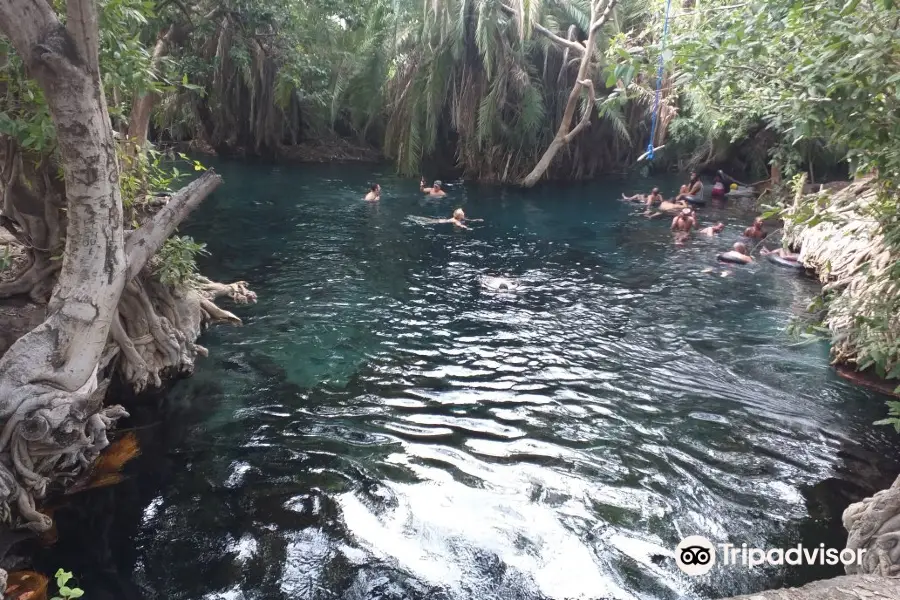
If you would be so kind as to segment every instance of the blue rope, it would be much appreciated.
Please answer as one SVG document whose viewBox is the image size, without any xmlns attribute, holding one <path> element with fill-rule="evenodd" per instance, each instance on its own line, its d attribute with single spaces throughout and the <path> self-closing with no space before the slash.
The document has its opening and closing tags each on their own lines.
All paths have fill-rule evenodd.
<svg viewBox="0 0 900 600">
<path fill-rule="evenodd" d="M 647 149 L 647 159 L 652 160 L 654 156 L 654 143 L 658 117 L 658 110 L 660 101 L 661 89 L 664 67 L 664 55 L 668 30 L 669 19 L 671 0 L 667 0 L 663 34 L 659 59 L 656 91 L 654 105 L 651 120 L 651 130 L 649 143 Z"/>
</svg>

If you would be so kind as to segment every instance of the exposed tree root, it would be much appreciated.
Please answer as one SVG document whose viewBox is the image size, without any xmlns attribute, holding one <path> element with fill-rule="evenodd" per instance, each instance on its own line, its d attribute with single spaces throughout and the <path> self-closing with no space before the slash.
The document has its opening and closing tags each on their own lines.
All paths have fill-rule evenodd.
<svg viewBox="0 0 900 600">
<path fill-rule="evenodd" d="M 138 392 L 151 387 L 160 387 L 165 376 L 193 373 L 197 356 L 205 356 L 209 353 L 196 342 L 202 330 L 211 323 L 222 322 L 241 325 L 241 320 L 230 312 L 215 305 L 213 300 L 224 296 L 243 304 L 256 302 L 256 295 L 248 289 L 245 282 L 222 284 L 199 277 L 196 284 L 180 290 L 173 290 L 154 281 L 132 281 L 126 288 L 111 328 L 111 342 L 119 347 L 118 366 L 120 376 Z"/>
<path fill-rule="evenodd" d="M 125 234 L 125 285 L 110 319 L 107 339 L 96 366 L 74 390 L 64 380 L 68 362 L 78 361 L 82 349 L 72 342 L 60 345 L 53 315 L 67 312 L 72 305 L 53 306 L 47 302 L 59 278 L 62 261 L 52 259 L 61 245 L 56 191 L 40 171 L 9 166 L 33 164 L 20 159 L 16 149 L 0 139 L 0 170 L 3 186 L 4 245 L 16 247 L 15 271 L 0 280 L 0 297 L 6 300 L 0 310 L 0 357 L 17 349 L 22 359 L 6 363 L 16 371 L 0 373 L 0 391 L 5 394 L 0 411 L 0 521 L 10 527 L 45 533 L 53 526 L 51 518 L 36 506 L 53 489 L 64 490 L 84 479 L 102 450 L 108 445 L 107 432 L 126 411 L 119 406 L 103 407 L 105 392 L 112 378 L 117 376 L 137 392 L 162 385 L 166 378 L 193 372 L 197 357 L 209 355 L 196 341 L 204 328 L 214 322 L 242 323 L 238 317 L 214 304 L 215 299 L 228 298 L 241 305 L 257 301 L 245 282 L 223 284 L 201 278 L 180 290 L 161 285 L 145 265 L 188 213 L 219 184 L 220 178 L 210 171 L 178 192 L 154 213 L 148 213 L 140 228 Z M 70 356 L 51 358 L 47 369 L 40 369 L 47 347 L 68 347 Z M 46 379 L 17 376 L 35 370 L 45 374 Z M 69 315 L 90 320 L 89 314 Z M 10 158 L 4 155 L 4 150 L 16 154 Z"/>
</svg>

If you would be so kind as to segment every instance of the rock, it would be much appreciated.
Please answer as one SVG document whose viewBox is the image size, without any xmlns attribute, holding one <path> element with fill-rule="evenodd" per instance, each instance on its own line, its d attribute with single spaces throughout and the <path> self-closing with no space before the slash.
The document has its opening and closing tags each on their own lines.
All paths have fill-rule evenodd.
<svg viewBox="0 0 900 600">
<path fill-rule="evenodd" d="M 873 574 L 891 577 L 900 576 L 900 476 L 890 488 L 877 493 L 872 497 L 851 505 L 843 513 L 843 523 L 848 532 L 847 548 L 855 550 L 866 549 L 861 565 L 849 565 L 845 568 L 848 574 Z M 900 598 L 900 586 L 893 597 Z"/>
<path fill-rule="evenodd" d="M 900 597 L 900 579 L 890 578 L 872 575 L 850 575 L 814 582 L 798 588 L 789 588 L 733 597 L 727 600 L 895 600 Z"/>
</svg>

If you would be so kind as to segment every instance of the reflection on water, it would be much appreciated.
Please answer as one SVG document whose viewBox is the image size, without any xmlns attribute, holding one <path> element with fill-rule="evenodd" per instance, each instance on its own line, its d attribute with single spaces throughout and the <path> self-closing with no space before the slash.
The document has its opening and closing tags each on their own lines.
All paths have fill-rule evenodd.
<svg viewBox="0 0 900 600">
<path fill-rule="evenodd" d="M 842 545 L 837 517 L 847 501 L 867 492 L 896 468 L 893 436 L 869 425 L 882 412 L 881 399 L 839 381 L 829 369 L 825 344 L 795 345 L 781 331 L 817 289 L 813 283 L 764 263 L 734 270 L 730 278 L 704 273 L 749 218 L 735 209 L 701 218 L 730 223 L 720 240 L 694 240 L 675 248 L 666 222 L 643 220 L 632 206 L 614 200 L 628 185 L 617 183 L 523 192 L 471 186 L 452 188 L 448 199 L 422 199 L 414 183 L 380 176 L 384 197 L 373 205 L 360 200 L 370 174 L 360 170 L 222 165 L 227 185 L 202 208 L 186 232 L 208 242 L 213 255 L 203 270 L 215 279 L 248 279 L 261 302 L 239 309 L 245 328 L 211 330 L 203 341 L 212 353 L 192 379 L 179 382 L 168 395 L 164 420 L 139 430 L 145 454 L 131 467 L 132 481 L 89 497 L 79 516 L 104 511 L 106 532 L 95 550 L 77 555 L 66 541 L 50 559 L 82 573 L 98 598 L 336 598 L 363 599 L 710 598 L 837 573 L 819 569 L 729 571 L 692 581 L 675 568 L 671 550 L 686 534 L 765 548 L 802 542 Z M 465 232 L 407 217 L 447 217 L 457 205 L 484 221 Z M 510 294 L 482 287 L 484 274 L 514 277 L 520 286 Z M 60 533 L 69 541 L 81 531 L 71 517 Z"/>
</svg>

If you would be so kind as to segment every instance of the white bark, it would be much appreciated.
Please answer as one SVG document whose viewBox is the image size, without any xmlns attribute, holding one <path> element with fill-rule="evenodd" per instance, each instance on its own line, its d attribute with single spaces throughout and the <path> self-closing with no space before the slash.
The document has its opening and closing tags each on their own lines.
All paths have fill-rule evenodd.
<svg viewBox="0 0 900 600">
<path fill-rule="evenodd" d="M 596 35 L 609 19 L 618 0 L 591 0 L 591 22 L 587 39 L 583 48 L 576 42 L 565 40 L 545 31 L 540 31 L 558 44 L 581 53 L 581 60 L 576 82 L 572 89 L 559 127 L 556 135 L 534 168 L 522 181 L 523 186 L 532 187 L 543 177 L 559 150 L 568 144 L 581 131 L 589 125 L 595 102 L 593 83 L 588 77 L 589 68 L 595 45 Z M 582 118 L 573 129 L 572 123 L 581 93 L 583 87 L 588 90 L 588 98 Z"/>
<path fill-rule="evenodd" d="M 96 0 L 68 0 L 64 27 L 46 0 L 0 0 L 0 32 L 8 37 L 43 90 L 55 126 L 65 175 L 65 246 L 60 273 L 47 307 L 45 321 L 13 343 L 0 359 L 0 514 L 12 514 L 12 525 L 43 531 L 53 523 L 36 509 L 35 500 L 44 496 L 51 481 L 66 483 L 87 468 L 107 444 L 106 430 L 126 412 L 119 406 L 103 407 L 109 360 L 119 353 L 118 370 L 137 390 L 150 383 L 159 386 L 162 371 L 190 372 L 197 355 L 206 355 L 206 350 L 194 343 L 203 324 L 214 318 L 240 323 L 238 318 L 212 305 L 206 293 L 190 289 L 179 295 L 150 280 L 143 268 L 180 223 L 222 180 L 211 170 L 175 194 L 163 208 L 125 241 L 116 149 L 99 70 Z M 214 288 L 238 301 L 253 302 L 256 296 L 241 283 Z M 4 202 L 12 201 L 9 185 Z"/>
<path fill-rule="evenodd" d="M 102 410 L 102 398 L 98 398 L 98 364 L 125 281 L 125 261 L 119 176 L 113 136 L 99 74 L 97 13 L 93 0 L 68 0 L 66 26 L 62 25 L 46 0 L 4 0 L 0 5 L 0 31 L 8 37 L 44 91 L 56 129 L 64 167 L 67 198 L 67 237 L 61 272 L 47 308 L 46 321 L 14 343 L 0 361 L 0 418 L 6 422 L 0 437 L 0 451 L 13 459 L 0 467 L 0 501 L 17 504 L 27 526 L 40 530 L 50 527 L 49 519 L 34 511 L 34 498 L 44 496 L 50 473 L 60 467 L 87 463 L 106 445 L 105 429 L 112 418 L 124 412 L 117 408 Z M 30 457 L 38 455 L 56 457 L 36 469 Z"/>
</svg>

